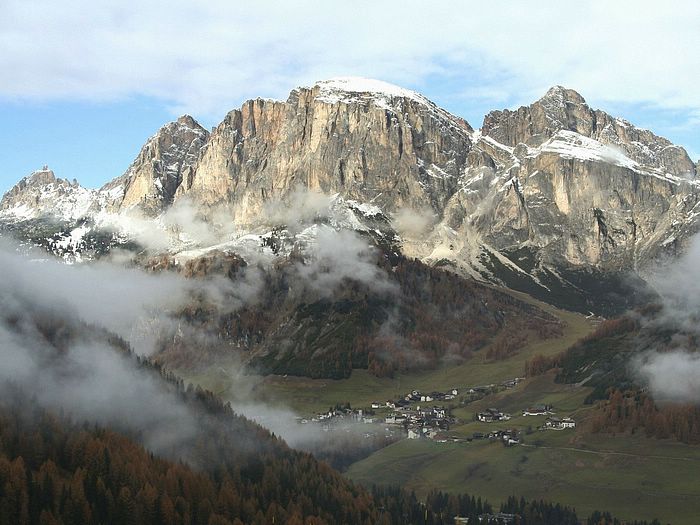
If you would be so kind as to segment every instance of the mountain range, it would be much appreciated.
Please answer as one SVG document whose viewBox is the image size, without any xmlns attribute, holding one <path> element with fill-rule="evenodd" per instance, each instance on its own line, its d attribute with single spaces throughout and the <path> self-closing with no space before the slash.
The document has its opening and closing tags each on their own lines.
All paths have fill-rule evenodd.
<svg viewBox="0 0 700 525">
<path fill-rule="evenodd" d="M 0 223 L 15 236 L 43 246 L 70 261 L 101 256 L 116 246 L 152 253 L 169 253 L 181 261 L 201 256 L 214 249 L 235 252 L 247 260 L 273 259 L 317 238 L 319 226 L 352 230 L 387 249 L 489 284 L 520 290 L 554 304 L 581 311 L 607 314 L 622 311 L 650 293 L 644 283 L 660 260 L 680 254 L 698 227 L 699 167 L 682 147 L 622 119 L 589 107 L 579 93 L 556 85 L 532 105 L 488 113 L 479 130 L 415 92 L 375 80 L 346 77 L 293 89 L 286 101 L 255 99 L 230 112 L 210 133 L 187 114 L 162 127 L 143 147 L 125 173 L 95 191 L 57 177 L 46 167 L 19 181 L 0 201 Z"/>
</svg>

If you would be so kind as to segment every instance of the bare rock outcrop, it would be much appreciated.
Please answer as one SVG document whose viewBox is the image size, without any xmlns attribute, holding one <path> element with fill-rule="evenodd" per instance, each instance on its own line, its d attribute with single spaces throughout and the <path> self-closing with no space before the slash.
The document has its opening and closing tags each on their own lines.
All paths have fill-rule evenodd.
<svg viewBox="0 0 700 525">
<path fill-rule="evenodd" d="M 165 125 L 147 141 L 132 164 L 122 176 L 106 184 L 100 191 L 104 199 L 103 204 L 108 210 L 122 212 L 135 208 L 149 215 L 156 215 L 172 204 L 175 194 L 185 175 L 194 168 L 201 150 L 209 138 L 209 133 L 189 115 L 185 115 Z"/>
</svg>

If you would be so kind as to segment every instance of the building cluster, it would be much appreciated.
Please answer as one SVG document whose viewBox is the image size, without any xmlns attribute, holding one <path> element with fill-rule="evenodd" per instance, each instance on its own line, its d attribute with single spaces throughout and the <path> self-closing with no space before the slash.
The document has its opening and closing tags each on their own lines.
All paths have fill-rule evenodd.
<svg viewBox="0 0 700 525">
<path fill-rule="evenodd" d="M 381 422 L 381 419 L 376 417 L 373 413 L 360 409 L 353 409 L 349 407 L 337 407 L 326 412 L 317 414 L 310 418 L 298 418 L 299 424 L 319 423 L 324 425 L 324 431 L 330 423 L 344 422 L 371 424 Z"/>
</svg>

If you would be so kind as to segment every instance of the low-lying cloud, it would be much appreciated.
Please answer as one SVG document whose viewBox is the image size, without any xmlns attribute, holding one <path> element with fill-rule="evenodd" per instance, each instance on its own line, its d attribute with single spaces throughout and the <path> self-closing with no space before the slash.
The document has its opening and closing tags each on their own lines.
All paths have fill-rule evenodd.
<svg viewBox="0 0 700 525">
<path fill-rule="evenodd" d="M 678 259 L 663 266 L 651 280 L 653 286 L 659 294 L 662 306 L 661 312 L 652 321 L 646 321 L 652 328 L 665 330 L 670 328 L 677 333 L 675 349 L 668 352 L 647 352 L 632 363 L 633 372 L 648 386 L 656 399 L 678 402 L 700 403 L 700 354 L 691 352 L 686 347 L 688 335 L 700 335 L 698 321 L 700 317 L 700 237 L 696 236 L 691 241 L 686 252 Z"/>
<path fill-rule="evenodd" d="M 216 304 L 217 312 L 232 311 L 255 300 L 264 280 L 258 267 L 244 267 L 233 281 L 218 275 L 187 279 L 173 272 L 150 272 L 105 261 L 66 265 L 39 252 L 23 255 L 12 244 L 2 243 L 0 247 L 0 266 L 5 272 L 0 284 L 0 387 L 11 383 L 20 386 L 43 406 L 52 409 L 62 409 L 74 417 L 137 433 L 150 450 L 173 457 L 184 457 L 197 431 L 196 417 L 157 376 L 138 366 L 134 359 L 112 347 L 105 338 L 109 332 L 121 336 L 140 355 L 149 355 L 163 336 L 179 334 L 190 344 L 201 346 L 223 344 L 215 335 L 176 316 L 179 309 L 197 299 Z M 354 279 L 378 289 L 391 289 L 387 276 L 377 266 L 375 249 L 357 233 L 321 227 L 313 244 L 308 247 L 308 263 L 295 266 L 306 285 L 321 294 L 330 294 L 344 279 Z M 325 437 L 317 427 L 299 425 L 293 412 L 284 408 L 273 408 L 244 394 L 234 404 L 234 410 L 263 424 L 295 446 L 311 448 Z M 244 390 L 250 387 L 245 381 L 235 381 L 234 389 L 240 384 Z"/>
<path fill-rule="evenodd" d="M 392 215 L 392 225 L 399 235 L 407 237 L 422 238 L 436 222 L 437 218 L 435 214 L 430 209 L 418 209 L 402 208 Z"/>
<path fill-rule="evenodd" d="M 674 351 L 666 353 L 648 353 L 637 360 L 634 364 L 639 376 L 649 387 L 654 396 L 658 401 L 685 402 L 700 402 L 700 354 L 683 351 Z"/>
<path fill-rule="evenodd" d="M 10 303 L 21 298 L 28 304 L 41 304 L 45 309 L 74 316 L 88 324 L 103 327 L 133 343 L 133 329 L 145 319 L 163 319 L 167 313 L 187 301 L 196 285 L 174 275 L 166 273 L 149 274 L 142 270 L 122 267 L 106 262 L 70 266 L 38 253 L 34 259 L 20 254 L 9 244 L 0 244 L 0 265 L 3 269 L 4 277 L 0 283 L 0 293 L 4 308 L 8 308 Z M 136 346 L 137 353 L 149 353 L 148 349 Z"/>
<path fill-rule="evenodd" d="M 377 264 L 378 251 L 357 233 L 347 230 L 336 230 L 330 227 L 320 226 L 317 230 L 315 237 L 306 248 L 304 252 L 307 257 L 306 263 L 297 265 L 298 274 L 304 279 L 307 286 L 323 296 L 330 296 L 343 281 L 350 280 L 357 281 L 371 287 L 375 292 L 384 293 L 390 293 L 396 289 L 395 284 L 389 281 L 388 276 Z"/>
<path fill-rule="evenodd" d="M 193 415 L 154 374 L 140 368 L 132 357 L 109 345 L 103 327 L 117 333 L 129 330 L 129 324 L 137 321 L 140 315 L 152 315 L 152 309 L 161 304 L 172 304 L 183 297 L 184 288 L 174 287 L 172 279 L 153 276 L 144 277 L 137 272 L 112 268 L 80 266 L 80 276 L 75 268 L 48 261 L 32 261 L 11 252 L 4 246 L 0 253 L 0 263 L 5 275 L 0 282 L 0 389 L 11 384 L 20 387 L 44 407 L 63 410 L 74 417 L 113 426 L 118 429 L 137 432 L 145 445 L 155 452 L 179 456 L 182 444 L 193 436 L 196 429 Z"/>
<path fill-rule="evenodd" d="M 315 221 L 327 218 L 331 213 L 332 198 L 328 195 L 308 189 L 302 186 L 298 186 L 282 198 L 270 200 L 266 205 L 264 215 L 266 222 L 276 226 L 283 226 L 294 232 Z"/>
<path fill-rule="evenodd" d="M 180 249 L 192 247 L 210 246 L 231 240 L 235 236 L 236 230 L 234 224 L 233 213 L 227 205 L 220 205 L 207 209 L 206 214 L 188 198 L 183 198 L 176 201 L 155 219 L 144 215 L 135 209 L 123 214 L 110 214 L 99 217 L 99 225 L 123 234 L 151 252 L 162 252 L 172 248 Z"/>
</svg>

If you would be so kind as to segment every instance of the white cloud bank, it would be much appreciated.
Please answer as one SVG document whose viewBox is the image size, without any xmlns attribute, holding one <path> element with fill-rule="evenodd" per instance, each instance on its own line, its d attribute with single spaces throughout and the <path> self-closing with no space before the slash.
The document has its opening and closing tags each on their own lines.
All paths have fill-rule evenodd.
<svg viewBox="0 0 700 525">
<path fill-rule="evenodd" d="M 682 256 L 660 267 L 650 282 L 659 294 L 663 308 L 659 317 L 651 321 L 657 330 L 673 330 L 677 339 L 680 344 L 679 348 L 667 352 L 649 351 L 644 353 L 632 362 L 632 370 L 648 387 L 657 400 L 664 401 L 700 403 L 700 353 L 687 351 L 682 342 L 687 336 L 699 336 L 698 323 L 700 312 L 700 236 L 696 235 Z"/>
<path fill-rule="evenodd" d="M 381 78 L 421 90 L 439 78 L 451 87 L 432 86 L 448 98 L 489 99 L 491 103 L 527 103 L 554 84 L 563 84 L 579 90 L 593 102 L 616 101 L 687 110 L 690 118 L 700 115 L 700 37 L 700 3 L 683 1 L 661 4 L 649 1 L 599 1 L 520 3 L 447 2 L 431 3 L 415 1 L 357 2 L 283 1 L 236 2 L 213 0 L 204 3 L 179 0 L 140 2 L 133 0 L 70 0 L 65 2 L 4 0 L 0 16 L 0 98 L 34 100 L 76 99 L 111 100 L 138 95 L 153 96 L 170 102 L 174 110 L 218 117 L 250 96 L 285 97 L 290 87 L 337 75 L 359 75 Z"/>
</svg>

